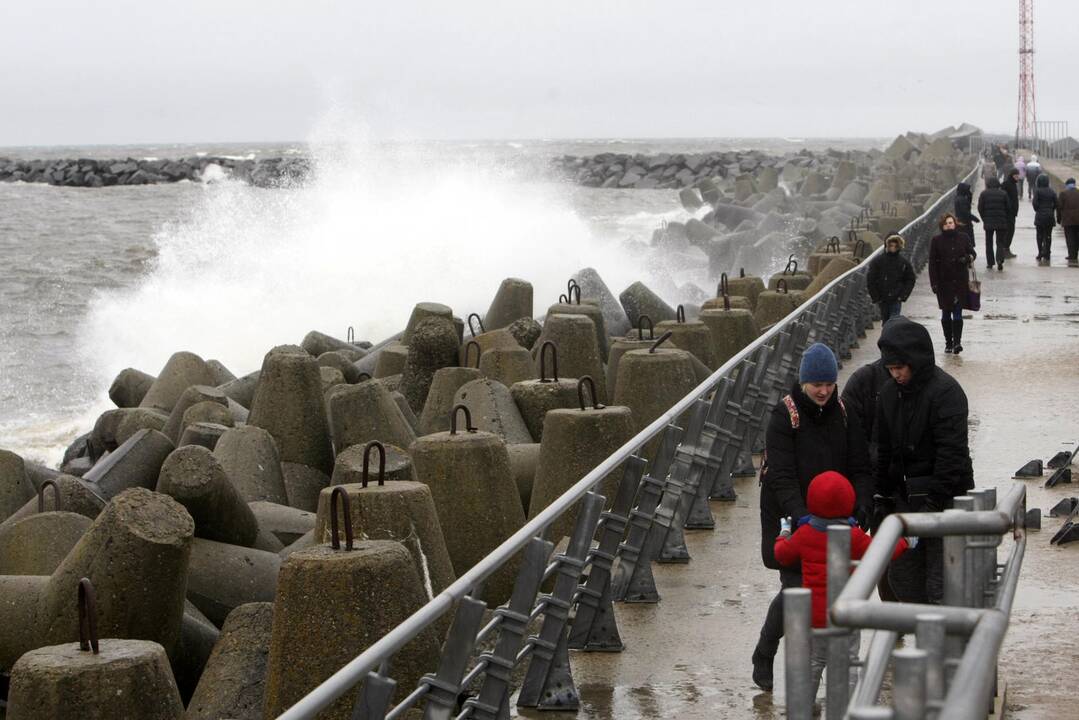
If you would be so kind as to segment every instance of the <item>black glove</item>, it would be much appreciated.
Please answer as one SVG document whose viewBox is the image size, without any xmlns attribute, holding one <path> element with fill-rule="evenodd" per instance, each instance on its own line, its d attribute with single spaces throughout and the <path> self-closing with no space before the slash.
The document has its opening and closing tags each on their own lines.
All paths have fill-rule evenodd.
<svg viewBox="0 0 1079 720">
<path fill-rule="evenodd" d="M 855 508 L 853 517 L 860 528 L 868 531 L 872 525 L 874 514 L 872 508 L 864 505 L 860 505 Z"/>
<path fill-rule="evenodd" d="M 870 525 L 871 532 L 875 532 L 886 517 L 896 511 L 896 505 L 893 498 L 880 495 L 874 495 L 873 500 L 873 507 Z"/>
<path fill-rule="evenodd" d="M 951 498 L 947 496 L 933 493 L 926 495 L 921 510 L 923 512 L 941 512 L 949 507 Z"/>
<path fill-rule="evenodd" d="M 980 219 L 975 216 L 972 216 L 971 218 L 973 222 L 981 224 L 979 223 L 981 223 Z"/>
</svg>

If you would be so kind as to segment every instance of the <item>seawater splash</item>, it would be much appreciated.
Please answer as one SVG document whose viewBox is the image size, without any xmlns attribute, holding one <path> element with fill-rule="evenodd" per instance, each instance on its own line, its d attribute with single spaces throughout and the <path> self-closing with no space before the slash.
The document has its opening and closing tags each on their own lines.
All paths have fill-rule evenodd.
<svg viewBox="0 0 1079 720">
<path fill-rule="evenodd" d="M 270 191 L 230 182 L 209 184 L 182 221 L 164 226 L 155 239 L 159 254 L 145 278 L 132 289 L 101 292 L 92 300 L 79 344 L 104 386 L 122 367 L 133 366 L 155 374 L 173 351 L 184 349 L 218 359 L 239 375 L 258 368 L 265 352 L 275 344 L 299 342 L 313 328 L 338 336 L 354 325 L 357 337 L 377 341 L 403 328 L 414 302 L 433 301 L 449 304 L 462 318 L 470 312 L 484 313 L 502 278 L 514 275 L 533 282 L 537 315 L 559 296 L 572 272 L 587 265 L 598 267 L 616 293 L 639 275 L 616 244 L 595 240 L 586 222 L 574 212 L 561 185 L 522 178 L 503 168 L 445 159 L 405 145 L 386 146 L 364 141 L 343 142 L 331 134 L 329 141 L 313 143 L 317 175 L 307 187 Z"/>
</svg>

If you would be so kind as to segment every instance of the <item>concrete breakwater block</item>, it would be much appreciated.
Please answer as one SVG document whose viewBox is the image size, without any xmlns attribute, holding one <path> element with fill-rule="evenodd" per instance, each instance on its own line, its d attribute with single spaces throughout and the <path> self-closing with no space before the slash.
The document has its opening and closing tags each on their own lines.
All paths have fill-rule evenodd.
<svg viewBox="0 0 1079 720">
<path fill-rule="evenodd" d="M 506 328 L 488 331 L 482 331 L 478 334 L 471 336 L 460 346 L 458 364 L 465 367 L 476 367 L 478 363 L 475 359 L 478 355 L 481 359 L 484 353 L 494 349 L 503 349 L 512 350 L 521 347 L 515 338 Z"/>
<path fill-rule="evenodd" d="M 218 385 L 218 388 L 229 398 L 243 407 L 250 409 L 251 408 L 254 396 L 261 370 L 257 370 L 253 372 L 231 381 Z"/>
<path fill-rule="evenodd" d="M 619 448 L 632 438 L 636 431 L 631 410 L 623 406 L 610 406 L 552 410 L 547 413 L 538 465 L 536 469 L 528 516 L 533 518 Z M 571 535 L 576 522 L 577 510 L 574 506 L 548 526 L 546 538 L 558 544 L 561 537 Z M 612 503 L 621 470 L 614 470 L 595 488 Z"/>
<path fill-rule="evenodd" d="M 520 346 L 530 351 L 536 344 L 542 332 L 542 327 L 533 317 L 518 319 L 506 327 L 506 331 L 511 334 Z"/>
<path fill-rule="evenodd" d="M 6 519 L 32 499 L 36 500 L 34 488 L 27 474 L 23 458 L 11 451 L 0 449 L 0 520 Z"/>
<path fill-rule="evenodd" d="M 483 320 L 484 326 L 491 330 L 501 329 L 507 327 L 517 320 L 524 318 L 531 318 L 533 314 L 533 287 L 530 282 L 516 278 L 506 278 L 501 283 Z"/>
<path fill-rule="evenodd" d="M 605 383 L 606 397 L 611 398 L 615 397 L 617 381 L 617 370 L 621 359 L 627 351 L 643 349 L 647 350 L 655 343 L 654 330 L 649 333 L 653 339 L 640 340 L 629 337 L 616 339 L 612 342 L 605 374 Z M 574 407 L 577 403 L 577 394 L 576 381 L 572 381 L 571 402 L 564 407 Z"/>
<path fill-rule="evenodd" d="M 708 369 L 713 370 L 719 366 L 715 365 L 711 333 L 707 326 L 699 320 L 685 320 L 684 315 L 680 315 L 681 320 L 671 321 L 664 321 L 657 324 L 656 331 L 659 335 L 668 331 L 672 334 L 669 342 L 677 347 L 690 353 Z"/>
<path fill-rule="evenodd" d="M 362 445 L 375 440 L 400 447 L 408 447 L 415 438 L 415 432 L 384 385 L 376 382 L 365 382 L 358 385 L 339 388 L 332 393 L 329 402 L 329 413 L 334 447 L 340 451 L 354 445 Z"/>
<path fill-rule="evenodd" d="M 450 430 L 450 416 L 454 403 L 454 398 L 458 390 L 466 384 L 482 377 L 480 370 L 466 367 L 448 367 L 438 370 L 434 375 L 423 410 L 419 419 L 418 434 L 424 435 Z"/>
<path fill-rule="evenodd" d="M 801 303 L 803 296 L 802 291 L 786 291 L 781 284 L 778 291 L 764 291 L 758 299 L 758 305 L 754 315 L 754 321 L 758 328 L 763 330 L 780 321 L 796 309 Z"/>
<path fill-rule="evenodd" d="M 541 447 L 540 443 L 507 446 L 511 471 L 515 485 L 521 498 L 522 510 L 527 513 L 531 498 L 535 475 L 538 465 Z"/>
<path fill-rule="evenodd" d="M 732 296 L 740 296 L 748 298 L 751 308 L 755 310 L 757 305 L 760 294 L 765 291 L 765 285 L 761 277 L 750 275 L 731 278 L 727 278 L 727 293 Z"/>
<path fill-rule="evenodd" d="M 136 487 L 151 489 L 156 487 L 161 466 L 166 458 L 174 449 L 174 444 L 162 433 L 152 430 L 140 430 L 114 451 L 99 461 L 83 475 L 83 479 L 91 490 L 107 501 L 113 498 L 125 490 Z"/>
<path fill-rule="evenodd" d="M 445 318 L 434 317 L 426 319 L 418 323 L 412 331 L 406 362 L 402 375 L 400 389 L 413 412 L 421 412 L 435 374 L 439 369 L 457 365 L 460 344 L 456 331 L 451 321 Z"/>
<path fill-rule="evenodd" d="M 141 429 L 150 429 L 163 432 L 168 419 L 168 414 L 149 408 L 131 408 L 125 413 L 116 430 L 116 442 L 120 446 Z"/>
<path fill-rule="evenodd" d="M 432 302 L 420 302 L 414 306 L 400 340 L 400 344 L 407 345 L 411 342 L 413 333 L 420 323 L 427 319 L 434 318 L 443 318 L 452 322 L 454 317 L 452 309 L 444 304 Z"/>
<path fill-rule="evenodd" d="M 193 693 L 206 664 L 220 635 L 219 629 L 189 601 L 185 600 L 180 637 L 177 647 L 173 654 L 172 668 L 174 677 L 183 701 L 187 702 Z"/>
<path fill-rule="evenodd" d="M 338 455 L 330 485 L 341 485 L 362 482 L 364 461 L 366 446 L 357 444 L 347 448 Z M 385 481 L 410 481 L 415 480 L 412 461 L 408 452 L 397 446 L 383 444 L 385 455 Z M 369 475 L 374 479 L 377 466 L 369 463 Z"/>
<path fill-rule="evenodd" d="M 213 451 L 236 491 L 245 502 L 262 501 L 284 505 L 289 504 L 278 451 L 272 435 L 265 429 L 251 425 L 228 429 L 219 439 Z"/>
<path fill-rule="evenodd" d="M 623 355 L 619 364 L 614 405 L 627 407 L 631 410 L 635 433 L 641 431 L 694 389 L 698 383 L 689 353 L 680 349 L 659 348 L 654 350 L 633 350 Z M 658 435 L 645 446 L 645 457 L 650 459 L 654 456 L 658 443 Z"/>
<path fill-rule="evenodd" d="M 699 318 L 710 331 L 712 336 L 714 360 L 717 368 L 720 367 L 758 337 L 759 333 L 754 316 L 748 309 L 710 309 L 701 311 Z"/>
<path fill-rule="evenodd" d="M 218 386 L 236 379 L 236 376 L 221 362 L 215 359 L 206 359 L 206 363 L 214 379 L 213 385 Z"/>
<path fill-rule="evenodd" d="M 173 354 L 151 385 L 138 405 L 153 408 L 169 413 L 185 389 L 193 385 L 214 385 L 213 373 L 202 358 L 193 353 L 182 351 Z"/>
<path fill-rule="evenodd" d="M 857 264 L 848 258 L 840 256 L 833 259 L 822 267 L 820 271 L 806 287 L 801 291 L 804 298 L 809 298 L 816 294 L 832 281 L 855 267 Z M 791 288 L 793 291 L 797 288 Z"/>
<path fill-rule="evenodd" d="M 597 305 L 586 303 L 572 304 L 572 298 L 570 303 L 559 303 L 548 307 L 547 318 L 557 315 L 583 315 L 592 321 L 597 343 L 601 358 L 606 363 L 608 354 L 608 338 L 602 309 Z"/>
<path fill-rule="evenodd" d="M 654 292 L 638 280 L 625 289 L 618 297 L 631 326 L 637 326 L 640 315 L 646 315 L 656 322 L 675 319 L 675 309 L 665 302 Z M 600 375 L 591 375 L 595 378 Z"/>
<path fill-rule="evenodd" d="M 184 708 L 164 649 L 159 643 L 143 640 L 104 639 L 99 642 L 100 653 L 81 649 L 77 642 L 32 650 L 19 659 L 12 670 L 7 711 L 8 720 L 27 720 L 40 718 L 110 720 L 114 718 L 137 720 L 178 720 L 184 716 Z"/>
<path fill-rule="evenodd" d="M 192 445 L 200 446 L 212 451 L 223 434 L 230 428 L 220 423 L 202 422 L 195 422 L 186 426 L 179 441 L 179 446 Z"/>
<path fill-rule="evenodd" d="M 359 347 L 346 341 L 318 331 L 310 331 L 302 340 L 300 346 L 304 351 L 316 358 L 331 352 L 342 352 L 353 362 L 367 355 L 366 351 Z"/>
<path fill-rule="evenodd" d="M 317 356 L 317 362 L 321 368 L 329 368 L 334 369 L 341 373 L 341 377 L 349 384 L 354 384 L 360 381 L 361 377 L 361 371 L 353 364 L 354 362 L 346 352 L 338 350 L 325 352 Z"/>
<path fill-rule="evenodd" d="M 752 312 L 753 305 L 748 298 L 741 296 L 735 296 L 729 295 L 725 298 L 721 296 L 705 300 L 701 307 L 701 311 L 712 309 L 730 309 L 743 309 Z M 699 312 L 698 319 L 700 319 Z"/>
<path fill-rule="evenodd" d="M 508 444 L 525 444 L 535 442 L 508 388 L 499 382 L 484 378 L 464 384 L 454 396 L 454 406 L 463 405 L 470 411 L 473 424 L 478 429 L 495 434 Z"/>
<path fill-rule="evenodd" d="M 430 488 L 455 573 L 459 577 L 525 524 L 525 516 L 515 484 L 505 443 L 493 433 L 469 430 L 466 418 L 464 427 L 459 425 L 456 433 L 446 432 L 421 437 L 410 448 L 418 480 Z M 516 574 L 517 562 L 510 562 L 488 579 L 484 586 L 483 598 L 492 606 L 508 600 Z"/>
<path fill-rule="evenodd" d="M 56 486 L 45 496 L 45 509 L 56 509 L 56 502 L 53 490 L 57 490 L 60 495 L 59 506 L 63 511 L 77 513 L 94 520 L 105 506 L 105 501 L 78 478 L 60 473 L 48 479 Z M 39 514 L 39 502 L 37 494 L 0 524 L 0 534 L 11 524 L 25 518 Z"/>
<path fill-rule="evenodd" d="M 579 378 L 587 375 L 594 378 L 604 378 L 604 367 L 592 320 L 585 315 L 549 315 L 537 344 L 541 349 L 547 341 L 553 343 L 557 350 L 558 376 L 570 378 Z M 536 353 L 535 370 L 538 376 L 542 370 L 540 353 Z M 607 400 L 605 387 L 600 387 L 601 403 Z"/>
<path fill-rule="evenodd" d="M 270 533 L 278 539 L 283 546 L 288 546 L 315 528 L 316 514 L 284 505 L 262 501 L 256 501 L 248 503 L 261 531 Z"/>
<path fill-rule="evenodd" d="M 177 645 L 184 608 L 184 594 L 194 525 L 186 511 L 171 498 L 136 487 L 113 499 L 50 576 L 0 576 L 0 628 L 0 667 L 10 669 L 21 655 L 35 648 L 67 642 L 78 637 L 77 615 L 70 611 L 80 578 L 89 578 L 97 591 L 98 628 L 103 636 L 156 641 L 171 654 Z"/>
<path fill-rule="evenodd" d="M 317 469 L 298 463 L 282 462 L 281 467 L 286 489 L 289 506 L 310 512 L 316 509 L 318 496 L 322 489 L 330 485 L 330 476 Z"/>
<path fill-rule="evenodd" d="M 51 511 L 27 516 L 0 527 L 0 575 L 51 575 L 91 526 L 92 520 L 83 515 L 71 512 Z"/>
<path fill-rule="evenodd" d="M 231 611 L 244 603 L 273 601 L 282 560 L 277 553 L 196 538 L 191 542 L 190 566 L 187 575 L 186 597 L 216 625 L 220 626 Z"/>
<path fill-rule="evenodd" d="M 768 290 L 775 291 L 779 286 L 780 281 L 785 282 L 789 290 L 802 290 L 806 288 L 813 279 L 813 276 L 806 272 L 796 271 L 791 272 L 782 272 L 773 274 L 769 279 L 768 286 Z"/>
<path fill-rule="evenodd" d="M 114 379 L 108 391 L 109 398 L 119 408 L 131 408 L 138 407 L 149 390 L 155 380 L 154 376 L 133 368 L 124 368 Z"/>
<path fill-rule="evenodd" d="M 535 380 L 529 380 L 516 383 L 510 387 L 510 393 L 532 437 L 538 441 L 542 440 L 544 418 L 547 412 L 554 409 L 575 407 L 577 400 L 577 379 L 560 378 L 552 376 L 550 366 L 547 371 L 547 377 Z M 549 365 L 555 348 L 553 344 L 547 348 Z"/>
<path fill-rule="evenodd" d="M 268 602 L 242 604 L 229 614 L 222 627 L 219 640 L 215 645 L 187 708 L 185 720 L 219 720 L 226 717 L 235 720 L 263 720 L 263 705 L 273 614 L 273 604 Z"/>
<path fill-rule="evenodd" d="M 293 553 L 284 564 L 275 598 L 265 693 L 265 718 L 277 716 L 427 602 L 410 555 L 401 544 L 389 541 L 359 541 L 352 549 L 317 546 Z M 394 656 L 394 674 L 400 698 L 414 688 L 423 674 L 438 668 L 438 642 L 433 628 L 426 629 Z M 319 714 L 324 720 L 350 720 L 359 691 L 357 687 Z"/>
<path fill-rule="evenodd" d="M 509 387 L 515 384 L 535 377 L 531 352 L 522 347 L 517 347 L 512 349 L 496 348 L 484 352 L 480 358 L 479 367 L 480 374 L 484 377 L 498 382 Z"/>
<path fill-rule="evenodd" d="M 377 379 L 386 378 L 402 374 L 407 363 L 408 346 L 398 342 L 391 342 L 379 351 L 374 367 L 373 377 Z"/>
<path fill-rule="evenodd" d="M 216 404 L 222 408 L 224 414 L 216 417 L 228 417 L 228 421 L 231 425 L 231 415 L 228 411 L 228 400 L 224 393 L 216 387 L 208 385 L 195 385 L 185 389 L 176 401 L 167 421 L 163 432 L 174 444 L 178 442 L 184 426 L 184 416 L 187 410 L 198 404 L 205 402 Z M 215 422 L 219 421 L 208 414 L 205 407 L 199 420 L 205 419 Z"/>
<path fill-rule="evenodd" d="M 161 468 L 157 491 L 172 497 L 185 507 L 195 522 L 195 536 L 245 547 L 253 546 L 259 533 L 258 522 L 246 502 L 230 481 L 220 461 L 205 447 L 190 445 L 178 448 L 168 456 Z"/>
<path fill-rule="evenodd" d="M 332 472 L 334 456 L 322 393 L 321 380 L 317 360 L 305 352 L 279 351 L 272 350 L 265 356 L 247 423 L 265 429 L 273 436 L 282 462 L 302 464 L 328 474 Z"/>
<path fill-rule="evenodd" d="M 366 488 L 361 482 L 325 489 L 320 496 L 314 538 L 316 544 L 329 544 L 332 540 L 330 516 L 331 495 L 337 487 L 342 488 L 349 498 L 351 523 L 354 537 L 370 540 L 391 540 L 402 544 L 408 551 L 423 589 L 425 601 L 430 599 L 450 585 L 456 578 L 430 488 L 421 482 L 401 481 L 379 485 L 376 472 L 371 472 Z M 339 531 L 341 542 L 345 539 L 343 526 Z"/>
<path fill-rule="evenodd" d="M 603 313 L 606 332 L 611 336 L 615 337 L 624 335 L 632 325 L 621 304 L 594 268 L 586 267 L 574 274 L 573 278 L 581 290 L 581 301 L 591 300 L 596 302 Z"/>
</svg>

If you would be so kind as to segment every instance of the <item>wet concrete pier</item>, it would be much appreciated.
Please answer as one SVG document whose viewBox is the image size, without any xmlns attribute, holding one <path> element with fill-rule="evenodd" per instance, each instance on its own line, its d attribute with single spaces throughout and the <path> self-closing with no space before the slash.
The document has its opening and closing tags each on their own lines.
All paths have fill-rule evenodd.
<svg viewBox="0 0 1079 720">
<path fill-rule="evenodd" d="M 1043 480 L 1012 481 L 1011 474 L 1031 458 L 1047 459 L 1079 441 L 1074 399 L 1079 396 L 1079 269 L 1065 267 L 1061 229 L 1054 230 L 1055 259 L 1051 267 L 1036 266 L 1033 210 L 1023 201 L 1012 247 L 1018 258 L 1008 261 L 1003 272 L 984 272 L 984 233 L 976 226 L 979 276 L 983 283 L 982 311 L 968 314 L 961 356 L 946 355 L 936 302 L 923 272 L 903 314 L 927 326 L 938 349 L 937 362 L 962 383 L 970 402 L 970 445 L 978 488 L 1004 488 L 1015 482 L 1028 482 L 1028 508 L 1042 508 L 1043 530 L 1031 535 L 1008 636 L 1001 654 L 1000 677 L 1007 685 L 1008 717 L 1025 719 L 1074 717 L 1074 689 L 1079 686 L 1079 670 L 1071 630 L 1079 611 L 1079 546 L 1052 547 L 1048 541 L 1063 521 L 1048 517 L 1049 508 L 1072 493 L 1070 484 L 1044 490 Z M 621 654 L 575 653 L 572 660 L 582 704 L 576 718 L 775 718 L 784 716 L 782 646 L 776 660 L 775 693 L 763 693 L 752 683 L 750 657 L 767 604 L 779 586 L 777 573 L 764 569 L 760 561 L 757 479 L 736 479 L 737 502 L 711 504 L 717 523 L 714 531 L 687 531 L 686 539 L 692 558 L 689 565 L 655 565 L 656 583 L 662 598 L 658 605 L 615 605 L 625 649 Z M 840 386 L 856 368 L 879 357 L 876 344 L 880 328 L 875 326 L 841 369 Z M 522 716 L 556 718 L 561 714 L 526 712 Z"/>
</svg>

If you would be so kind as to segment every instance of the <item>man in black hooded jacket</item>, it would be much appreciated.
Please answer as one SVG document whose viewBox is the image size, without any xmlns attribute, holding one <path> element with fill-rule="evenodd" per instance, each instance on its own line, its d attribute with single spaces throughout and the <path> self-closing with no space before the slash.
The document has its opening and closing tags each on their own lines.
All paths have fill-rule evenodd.
<svg viewBox="0 0 1079 720">
<path fill-rule="evenodd" d="M 1011 258 L 1017 257 L 1011 251 L 1012 238 L 1014 238 L 1016 218 L 1019 210 L 1019 193 L 1018 188 L 1019 176 L 1019 172 L 1016 168 L 1011 167 L 1001 186 L 1008 196 L 1009 200 L 1009 224 L 1006 230 L 1004 231 L 1006 240 L 1004 244 L 1005 248 L 1005 258 Z"/>
<path fill-rule="evenodd" d="M 878 342 L 883 362 L 893 380 L 882 385 L 877 405 L 878 460 L 876 478 L 877 516 L 893 512 L 938 512 L 951 507 L 953 498 L 964 494 L 974 486 L 967 431 L 968 405 L 966 395 L 957 381 L 935 364 L 932 340 L 924 327 L 904 317 L 897 317 L 885 324 Z M 892 563 L 888 574 L 891 586 L 901 601 L 940 604 L 943 599 L 943 564 L 942 541 L 938 538 L 927 538 L 914 549 Z"/>
<path fill-rule="evenodd" d="M 978 201 L 978 210 L 984 225 L 987 269 L 992 269 L 995 263 L 998 270 L 1002 270 L 1007 254 L 1009 232 L 1014 232 L 1014 215 L 1012 211 L 1012 200 L 1006 191 L 1002 189 L 999 181 L 994 177 L 986 182 L 986 189 L 981 192 Z"/>
</svg>

